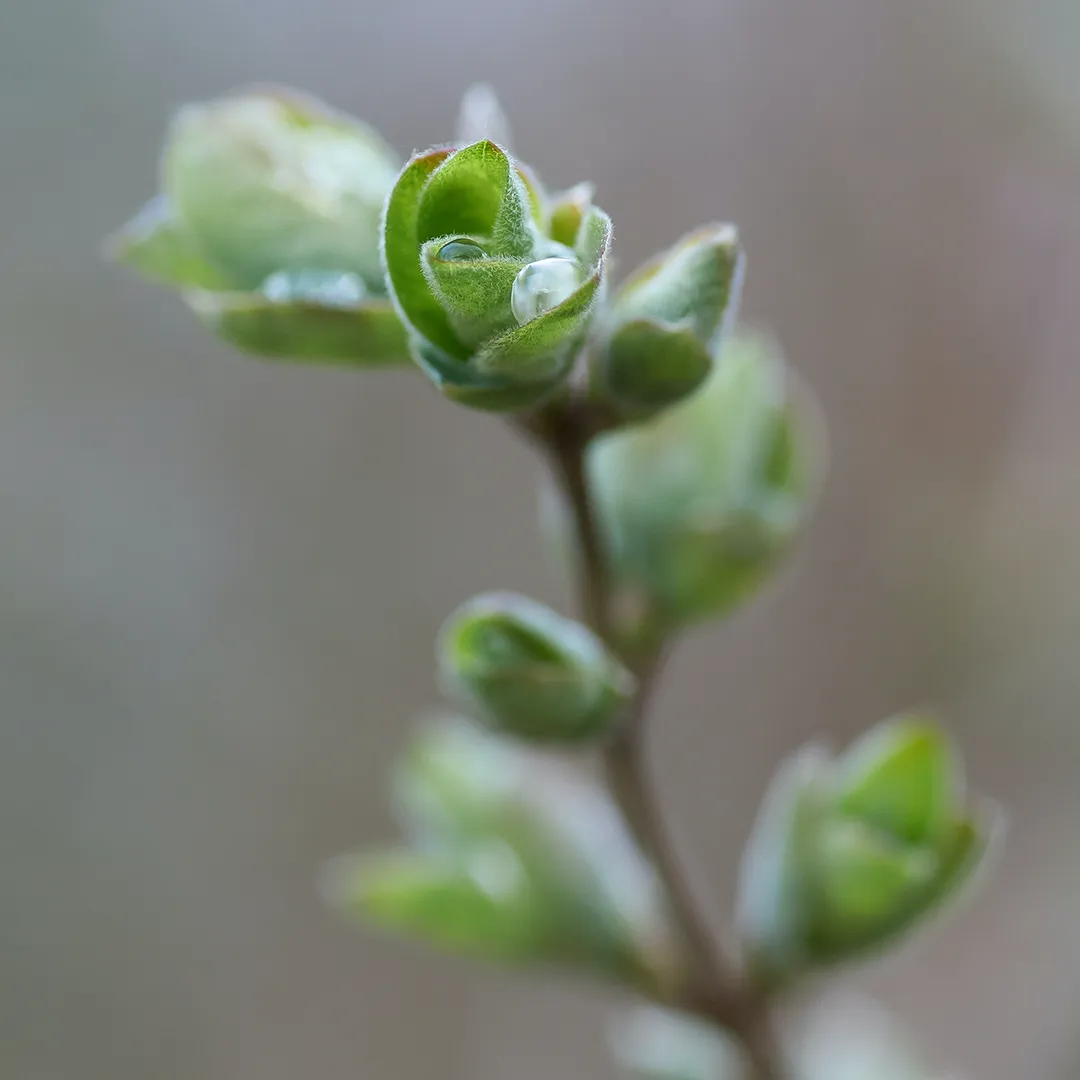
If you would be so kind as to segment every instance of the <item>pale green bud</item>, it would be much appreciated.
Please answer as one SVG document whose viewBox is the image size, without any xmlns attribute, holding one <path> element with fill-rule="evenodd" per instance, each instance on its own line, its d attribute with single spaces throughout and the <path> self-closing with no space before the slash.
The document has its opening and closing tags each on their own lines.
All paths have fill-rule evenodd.
<svg viewBox="0 0 1080 1080">
<path fill-rule="evenodd" d="M 758 969 L 767 977 L 784 978 L 804 969 L 825 966 L 882 948 L 923 923 L 930 914 L 954 899 L 981 863 L 1000 829 L 1000 815 L 992 808 L 964 800 L 961 764 L 941 728 L 927 720 L 903 717 L 878 726 L 837 759 L 802 756 L 779 773 L 748 846 L 741 876 L 740 923 L 744 939 Z"/>
<path fill-rule="evenodd" d="M 805 398 L 797 392 L 774 345 L 766 338 L 743 334 L 731 339 L 708 382 L 694 396 L 650 421 L 624 428 L 595 440 L 586 464 L 616 582 L 671 624 L 684 623 L 722 614 L 754 593 L 788 549 L 807 512 L 815 485 L 818 447 L 812 438 Z"/>
<path fill-rule="evenodd" d="M 255 289 L 276 272 L 337 271 L 357 274 L 369 291 L 384 292 L 379 259 L 379 224 L 382 205 L 397 175 L 398 159 L 373 130 L 317 101 L 290 91 L 244 93 L 207 103 L 188 105 L 175 118 L 163 160 L 163 189 L 178 218 L 210 259 L 228 276 L 234 289 Z"/>
<path fill-rule="evenodd" d="M 459 608 L 446 622 L 439 645 L 439 666 L 446 689 L 476 710 L 479 717 L 491 728 L 538 742 L 575 743 L 600 739 L 610 732 L 634 690 L 635 679 L 595 634 L 581 625 L 528 598 L 508 593 L 493 593 L 477 597 Z"/>
</svg>

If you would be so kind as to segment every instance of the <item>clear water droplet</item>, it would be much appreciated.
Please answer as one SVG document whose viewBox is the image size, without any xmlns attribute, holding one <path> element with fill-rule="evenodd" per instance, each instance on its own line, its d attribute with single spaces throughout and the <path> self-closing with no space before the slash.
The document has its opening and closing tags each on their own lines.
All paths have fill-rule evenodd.
<svg viewBox="0 0 1080 1080">
<path fill-rule="evenodd" d="M 438 250 L 437 259 L 444 261 L 474 261 L 483 259 L 487 257 L 487 252 L 479 245 L 467 240 L 455 240 L 445 244 Z"/>
<path fill-rule="evenodd" d="M 514 280 L 511 298 L 512 313 L 520 325 L 556 307 L 570 296 L 582 283 L 582 270 L 574 260 L 552 257 L 531 263 L 520 271 Z"/>
<path fill-rule="evenodd" d="M 362 301 L 366 293 L 365 285 L 359 276 L 350 272 L 305 270 L 296 272 L 280 271 L 269 276 L 262 285 L 262 293 L 273 303 L 308 302 L 328 307 L 354 307 Z"/>
</svg>

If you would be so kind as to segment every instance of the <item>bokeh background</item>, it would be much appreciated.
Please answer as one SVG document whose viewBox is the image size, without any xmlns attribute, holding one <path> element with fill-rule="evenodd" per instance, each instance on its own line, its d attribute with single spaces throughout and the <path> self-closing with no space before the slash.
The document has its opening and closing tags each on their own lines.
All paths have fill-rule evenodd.
<svg viewBox="0 0 1080 1080">
<path fill-rule="evenodd" d="M 928 701 L 946 710 L 966 746 L 973 781 L 1010 807 L 1012 836 L 994 884 L 973 908 L 889 961 L 852 978 L 895 1008 L 937 1060 L 974 1079 L 1063 1078 L 1080 1074 L 1080 364 L 1080 10 L 1069 0 L 698 0 L 664 5 L 643 0 L 304 0 L 38 0 L 0 8 L 0 1076 L 14 1080 L 231 1080 L 612 1077 L 600 1030 L 610 999 L 559 979 L 520 982 L 347 929 L 321 908 L 312 881 L 324 857 L 387 837 L 385 770 L 418 712 L 435 702 L 430 641 L 446 611 L 477 589 L 511 585 L 560 605 L 569 600 L 534 530 L 537 466 L 496 421 L 451 406 L 406 372 L 369 377 L 262 366 L 212 342 L 174 299 L 99 261 L 100 240 L 154 191 L 158 139 L 174 106 L 258 79 L 299 84 L 372 121 L 403 153 L 447 138 L 461 91 L 477 77 L 494 83 L 515 121 L 519 150 L 556 186 L 591 177 L 615 222 L 624 270 L 703 219 L 737 219 L 751 254 L 747 310 L 773 327 L 821 399 L 831 427 L 832 474 L 810 533 L 781 582 L 733 623 L 695 633 L 676 656 L 658 702 L 654 760 L 665 796 L 723 914 L 754 806 L 779 756 L 811 735 L 842 739 L 898 708 Z"/>
</svg>

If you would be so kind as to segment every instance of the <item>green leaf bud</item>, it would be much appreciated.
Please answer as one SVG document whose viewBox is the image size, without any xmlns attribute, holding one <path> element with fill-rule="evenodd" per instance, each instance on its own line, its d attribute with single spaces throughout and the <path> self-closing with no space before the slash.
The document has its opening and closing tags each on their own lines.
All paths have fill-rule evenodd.
<svg viewBox="0 0 1080 1080">
<path fill-rule="evenodd" d="M 471 86 L 464 95 L 460 106 L 456 140 L 459 145 L 467 145 L 483 140 L 488 140 L 510 151 L 512 147 L 512 131 L 510 123 L 501 106 L 493 87 L 484 83 L 478 83 Z"/>
<path fill-rule="evenodd" d="M 684 984 L 685 968 L 658 878 L 633 842 L 608 795 L 571 768 L 456 720 L 421 731 L 394 777 L 397 803 L 413 847 L 406 853 L 335 862 L 326 873 L 327 892 L 333 902 L 388 929 L 416 936 L 437 946 L 485 959 L 530 966 L 562 965 L 589 970 L 666 997 Z"/>
<path fill-rule="evenodd" d="M 600 389 L 634 417 L 656 412 L 695 392 L 705 382 L 726 329 L 735 319 L 743 274 L 743 254 L 733 225 L 710 225 L 694 231 L 633 275 L 616 296 L 598 349 Z"/>
<path fill-rule="evenodd" d="M 693 397 L 649 421 L 607 434 L 591 444 L 587 466 L 600 522 L 617 584 L 671 624 L 687 623 L 725 613 L 755 592 L 790 546 L 811 502 L 817 470 L 806 399 L 796 392 L 774 345 L 767 339 L 743 333 L 732 338 L 707 382 Z"/>
<path fill-rule="evenodd" d="M 555 242 L 541 230 L 540 189 L 502 147 L 484 139 L 460 149 L 431 150 L 412 159 L 401 174 L 387 203 L 383 230 L 384 260 L 389 283 L 397 308 L 413 333 L 415 358 L 434 383 L 450 398 L 477 408 L 505 411 L 537 404 L 568 376 L 589 324 L 602 280 L 611 227 L 605 215 L 594 208 L 571 246 Z"/>
<path fill-rule="evenodd" d="M 242 350 L 264 356 L 363 365 L 397 363 L 408 358 L 407 334 L 386 294 L 379 254 L 380 210 L 398 172 L 397 158 L 373 130 L 313 99 L 289 90 L 253 90 L 182 109 L 173 123 L 162 164 L 162 192 L 109 241 L 108 254 L 155 280 L 181 290 L 195 313 L 224 339 Z"/>
<path fill-rule="evenodd" d="M 821 810 L 821 785 L 830 763 L 826 753 L 818 747 L 806 747 L 781 765 L 771 782 L 743 856 L 739 879 L 737 918 L 740 934 L 759 979 L 766 984 L 806 965 L 811 909 L 807 899 L 813 872 L 814 847 Z"/>
<path fill-rule="evenodd" d="M 852 746 L 842 759 L 836 780 L 836 800 L 839 811 L 892 837 L 898 842 L 911 844 L 936 843 L 947 830 L 963 796 L 963 775 L 946 733 L 938 725 L 919 718 L 905 716 L 879 725 Z"/>
<path fill-rule="evenodd" d="M 525 962 L 546 948 L 548 928 L 542 903 L 532 890 L 513 851 L 501 843 L 478 844 L 466 857 L 451 859 L 405 849 L 367 856 L 345 857 L 330 865 L 323 877 L 323 891 L 332 902 L 350 909 L 383 929 L 418 937 L 440 948 L 496 962 Z"/>
<path fill-rule="evenodd" d="M 534 741 L 572 744 L 601 739 L 610 732 L 634 690 L 634 678 L 591 630 L 528 598 L 508 593 L 491 593 L 465 603 L 448 620 L 441 635 L 438 655 L 442 678 L 447 690 L 477 710 L 478 716 L 493 729 Z"/>
<path fill-rule="evenodd" d="M 794 763 L 782 769 L 765 803 L 744 858 L 740 889 L 740 927 L 753 961 L 765 977 L 784 978 L 805 969 L 825 966 L 881 949 L 925 922 L 929 915 L 953 899 L 981 862 L 1000 827 L 1000 814 L 985 806 L 973 807 L 964 800 L 960 763 L 940 727 L 922 718 L 904 717 L 879 725 L 834 761 L 815 756 L 813 769 Z"/>
</svg>

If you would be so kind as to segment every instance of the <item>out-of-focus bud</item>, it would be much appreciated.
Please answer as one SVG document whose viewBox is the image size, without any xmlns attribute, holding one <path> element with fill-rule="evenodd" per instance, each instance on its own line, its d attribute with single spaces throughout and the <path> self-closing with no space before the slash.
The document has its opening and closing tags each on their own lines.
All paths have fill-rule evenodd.
<svg viewBox="0 0 1080 1080">
<path fill-rule="evenodd" d="M 708 379 L 724 332 L 732 323 L 738 308 L 744 261 L 736 229 L 730 225 L 709 225 L 694 231 L 633 275 L 616 296 L 605 333 L 597 348 L 601 389 L 633 416 L 647 415 L 667 407 L 695 392 Z"/>
<path fill-rule="evenodd" d="M 379 255 L 380 211 L 399 169 L 395 155 L 371 128 L 313 99 L 290 90 L 254 90 L 183 108 L 174 120 L 162 161 L 162 193 L 111 240 L 112 255 L 152 278 L 182 290 L 194 310 L 225 339 L 243 349 L 263 355 L 337 361 L 355 364 L 397 362 L 408 359 L 406 336 L 385 290 Z"/>
<path fill-rule="evenodd" d="M 414 157 L 400 175 L 388 202 L 383 233 L 385 266 L 396 305 L 413 334 L 415 355 L 421 366 L 447 396 L 474 407 L 503 412 L 537 404 L 566 378 L 589 325 L 602 284 L 611 223 L 601 211 L 591 207 L 571 245 L 554 242 L 540 227 L 543 210 L 538 188 L 502 147 L 485 140 L 457 149 L 432 150 Z"/>
<path fill-rule="evenodd" d="M 587 182 L 582 182 L 564 192 L 552 197 L 548 204 L 547 213 L 548 222 L 547 230 L 552 239 L 567 246 L 573 246 L 582 224 L 593 205 L 594 185 Z"/>
<path fill-rule="evenodd" d="M 607 795 L 572 769 L 459 721 L 448 721 L 420 734 L 395 777 L 395 789 L 412 848 L 386 856 L 346 858 L 331 864 L 324 881 L 331 901 L 384 927 L 460 953 L 518 965 L 565 965 L 589 970 L 665 998 L 682 990 L 685 970 L 659 881 L 628 835 L 624 823 Z"/>
<path fill-rule="evenodd" d="M 740 1048 L 726 1033 L 712 1025 L 683 1013 L 651 1006 L 638 1006 L 619 1015 L 609 1028 L 609 1039 L 613 1055 L 625 1074 L 633 1080 L 742 1080 L 746 1075 L 746 1064 Z"/>
<path fill-rule="evenodd" d="M 806 397 L 796 392 L 775 346 L 766 338 L 743 333 L 732 337 L 722 353 L 713 376 L 692 398 L 648 422 L 618 430 L 596 440 L 590 448 L 587 468 L 617 584 L 670 624 L 686 623 L 726 612 L 755 591 L 788 548 L 806 514 L 816 479 L 817 446 L 811 436 Z"/>
<path fill-rule="evenodd" d="M 457 130 L 457 144 L 467 145 L 483 140 L 488 140 L 499 145 L 508 151 L 512 151 L 512 131 L 510 122 L 503 110 L 494 89 L 486 83 L 478 83 L 471 86 L 464 95 L 460 106 Z"/>
<path fill-rule="evenodd" d="M 378 251 L 380 210 L 398 172 L 397 158 L 374 131 L 312 99 L 289 91 L 243 94 L 182 109 L 174 121 L 163 160 L 163 189 L 178 218 L 238 290 L 257 289 L 272 273 L 332 270 L 357 275 L 369 292 L 383 290 Z"/>
<path fill-rule="evenodd" d="M 985 856 L 1000 827 L 1000 815 L 994 807 L 965 801 L 961 765 L 940 727 L 921 718 L 903 717 L 879 725 L 835 761 L 818 751 L 803 752 L 781 769 L 766 800 L 745 855 L 740 884 L 740 929 L 753 962 L 765 978 L 785 979 L 803 970 L 830 965 L 881 948 L 923 923 L 928 915 L 956 897 Z"/>
<path fill-rule="evenodd" d="M 362 912 L 371 922 L 386 929 L 421 936 L 437 947 L 496 962 L 530 961 L 547 944 L 546 914 L 514 852 L 503 843 L 477 844 L 466 856 L 452 859 L 406 849 L 340 859 L 328 866 L 323 876 L 324 891 L 332 902 L 341 902 Z"/>
<path fill-rule="evenodd" d="M 507 592 L 481 595 L 460 607 L 446 622 L 439 644 L 439 666 L 446 689 L 477 710 L 478 717 L 493 729 L 536 742 L 575 744 L 601 739 L 609 733 L 634 690 L 635 678 L 589 629 L 528 598 Z"/>
<path fill-rule="evenodd" d="M 793 1077 L 802 1080 L 960 1080 L 953 1074 L 946 1074 L 931 1066 L 909 1032 L 880 1004 L 865 996 L 842 992 L 816 996 L 793 1015 L 788 1014 L 784 1034 Z"/>
</svg>

